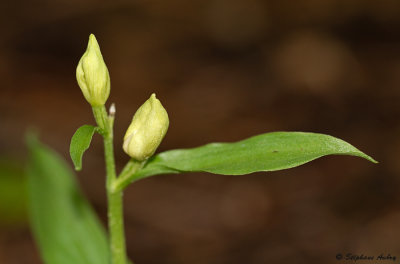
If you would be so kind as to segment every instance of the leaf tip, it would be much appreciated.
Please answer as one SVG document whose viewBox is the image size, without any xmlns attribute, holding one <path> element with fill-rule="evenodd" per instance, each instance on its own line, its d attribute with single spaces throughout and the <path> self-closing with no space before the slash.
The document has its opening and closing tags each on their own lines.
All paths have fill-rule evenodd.
<svg viewBox="0 0 400 264">
<path fill-rule="evenodd" d="M 356 156 L 363 158 L 375 164 L 379 163 L 379 162 L 375 160 L 375 159 L 368 155 L 363 152 L 359 151 Z"/>
<path fill-rule="evenodd" d="M 375 164 L 378 164 L 379 162 L 371 157 L 367 155 L 366 159 L 371 162 Z"/>
</svg>

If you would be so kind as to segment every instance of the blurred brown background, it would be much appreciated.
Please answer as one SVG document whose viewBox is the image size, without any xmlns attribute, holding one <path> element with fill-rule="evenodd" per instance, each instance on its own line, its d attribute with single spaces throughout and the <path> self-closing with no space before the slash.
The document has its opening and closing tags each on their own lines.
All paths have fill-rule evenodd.
<svg viewBox="0 0 400 264">
<path fill-rule="evenodd" d="M 23 139 L 26 129 L 33 126 L 40 131 L 41 139 L 62 154 L 69 162 L 69 141 L 76 128 L 83 124 L 94 123 L 89 106 L 84 99 L 75 80 L 75 68 L 86 47 L 89 34 L 95 33 L 110 72 L 112 87 L 108 104 L 115 101 L 117 108 L 115 132 L 118 169 L 128 160 L 121 148 L 123 135 L 135 110 L 154 92 L 169 112 L 171 126 L 159 151 L 175 148 L 193 147 L 212 141 L 235 141 L 257 134 L 273 131 L 310 131 L 330 134 L 348 141 L 380 161 L 377 166 L 355 157 L 327 157 L 291 170 L 234 177 L 198 173 L 152 177 L 129 187 L 125 194 L 126 229 L 129 254 L 137 264 L 211 264 L 346 263 L 335 260 L 335 255 L 339 253 L 374 255 L 382 253 L 400 256 L 400 206 L 398 197 L 400 165 L 400 2 L 396 0 L 367 1 L 363 0 L 301 0 L 297 1 L 225 0 L 190 1 L 178 0 L 118 1 L 33 1 L 19 0 L 0 3 L 0 264 L 42 263 L 27 226 L 24 206 L 23 169 L 27 154 Z M 101 217 L 105 222 L 104 166 L 101 141 L 97 136 L 84 158 L 84 169 L 78 175 L 82 187 Z"/>
</svg>

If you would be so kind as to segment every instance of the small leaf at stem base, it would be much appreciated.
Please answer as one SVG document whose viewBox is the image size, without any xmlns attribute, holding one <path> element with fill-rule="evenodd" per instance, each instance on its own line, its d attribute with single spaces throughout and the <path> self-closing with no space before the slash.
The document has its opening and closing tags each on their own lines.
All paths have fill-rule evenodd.
<svg viewBox="0 0 400 264">
<path fill-rule="evenodd" d="M 71 140 L 70 147 L 70 155 L 73 162 L 76 170 L 78 171 L 82 169 L 82 157 L 85 151 L 89 148 L 93 135 L 96 131 L 96 127 L 89 125 L 83 125 L 76 131 Z"/>
</svg>

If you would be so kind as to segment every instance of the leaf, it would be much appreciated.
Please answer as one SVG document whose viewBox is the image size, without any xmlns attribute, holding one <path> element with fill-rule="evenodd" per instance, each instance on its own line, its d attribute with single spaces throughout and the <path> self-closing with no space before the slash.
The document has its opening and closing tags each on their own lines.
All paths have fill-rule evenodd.
<svg viewBox="0 0 400 264">
<path fill-rule="evenodd" d="M 234 143 L 213 143 L 191 149 L 182 149 L 167 151 L 154 156 L 142 169 L 130 177 L 132 181 L 159 174 L 189 172 L 207 172 L 216 174 L 231 175 L 241 175 L 261 171 L 274 171 L 291 168 L 298 166 L 323 156 L 330 155 L 346 155 L 362 157 L 372 162 L 377 163 L 374 159 L 360 151 L 348 143 L 340 139 L 328 135 L 302 132 L 275 132 L 259 135 Z M 121 183 L 122 188 L 130 183 Z"/>
<path fill-rule="evenodd" d="M 78 171 L 82 169 L 82 157 L 85 151 L 89 148 L 93 135 L 96 131 L 96 127 L 89 125 L 83 125 L 76 131 L 71 140 L 70 147 L 70 155 L 73 162 L 76 170 Z"/>
<path fill-rule="evenodd" d="M 41 256 L 46 264 L 108 264 L 110 259 L 105 231 L 88 202 L 82 194 L 78 187 L 73 174 L 64 161 L 54 152 L 42 144 L 35 138 L 31 136 L 28 139 L 28 144 L 31 155 L 27 173 L 28 179 L 28 189 L 30 221 L 34 236 L 41 252 Z"/>
</svg>

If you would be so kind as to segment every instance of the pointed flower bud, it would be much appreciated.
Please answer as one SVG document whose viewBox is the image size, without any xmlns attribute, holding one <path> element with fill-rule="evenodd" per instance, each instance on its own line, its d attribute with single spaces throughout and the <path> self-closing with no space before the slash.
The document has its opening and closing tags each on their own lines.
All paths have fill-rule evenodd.
<svg viewBox="0 0 400 264">
<path fill-rule="evenodd" d="M 110 80 L 109 73 L 104 61 L 97 41 L 94 35 L 90 34 L 89 40 L 86 52 L 83 55 L 80 60 L 76 70 L 76 78 L 86 100 L 93 106 L 99 106 L 104 105 L 109 96 L 110 92 Z"/>
<path fill-rule="evenodd" d="M 157 96 L 153 93 L 149 99 L 139 108 L 135 114 L 129 127 L 128 128 L 124 138 L 123 148 L 126 153 L 134 159 L 142 162 L 152 156 L 164 137 L 168 129 L 169 123 L 168 115 L 161 103 L 156 97 Z"/>
</svg>

